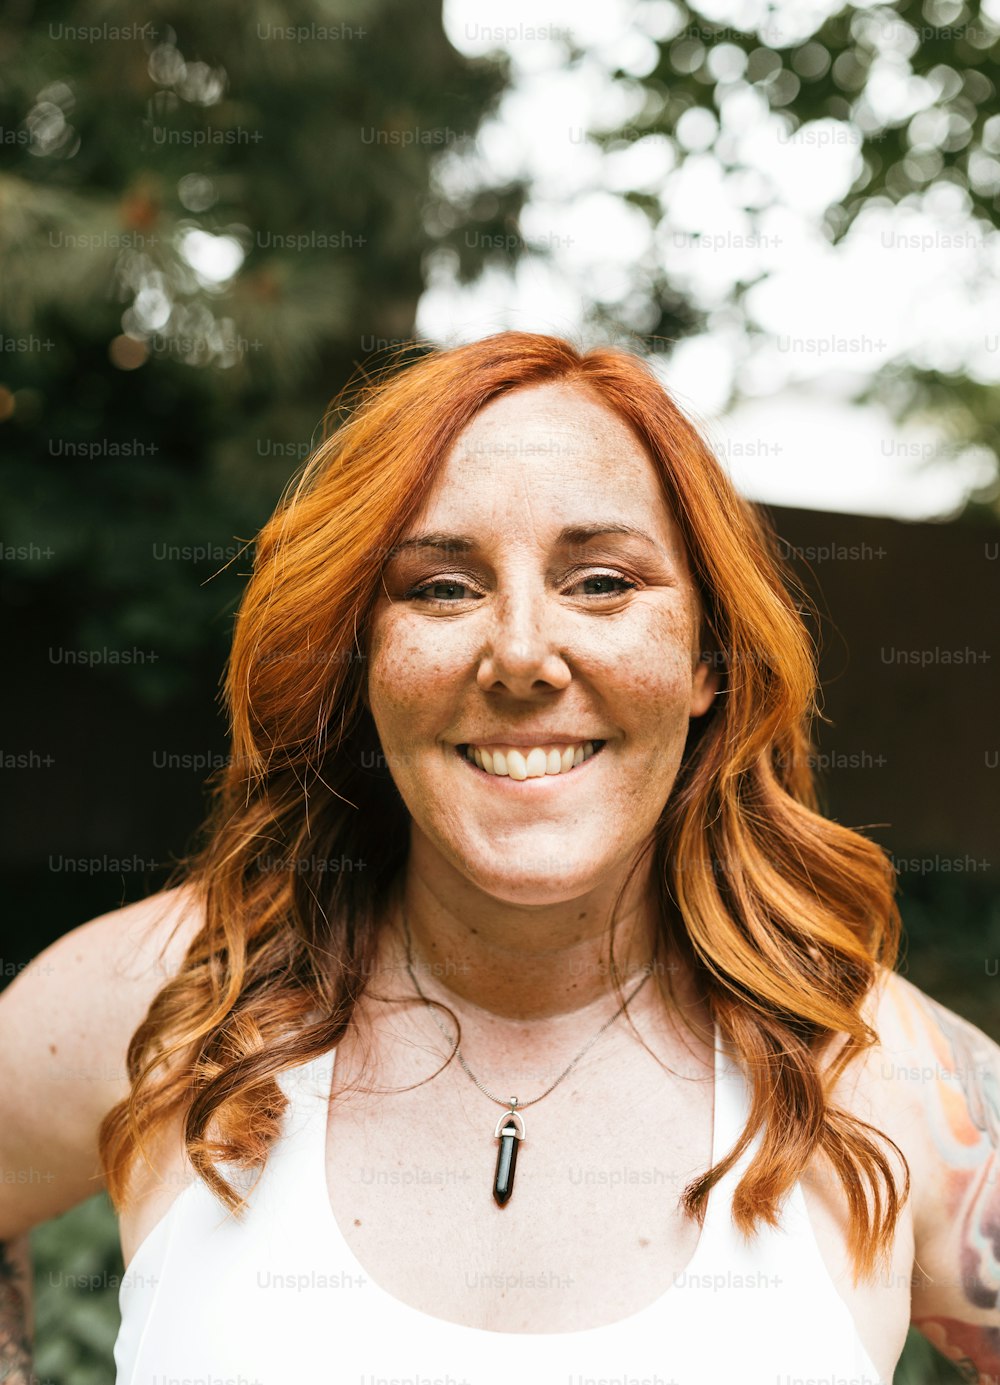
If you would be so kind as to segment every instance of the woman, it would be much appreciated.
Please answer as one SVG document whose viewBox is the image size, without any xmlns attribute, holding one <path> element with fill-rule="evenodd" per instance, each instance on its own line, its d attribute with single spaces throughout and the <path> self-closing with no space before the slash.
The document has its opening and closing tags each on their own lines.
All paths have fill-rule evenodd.
<svg viewBox="0 0 1000 1385">
<path fill-rule="evenodd" d="M 16 1041 L 2 1134 L 4 1158 L 56 1165 L 58 1191 L 3 1188 L 3 1231 L 12 1237 L 92 1190 L 95 1161 L 118 1211 L 126 1266 L 116 1358 L 120 1385 L 153 1380 L 339 1381 L 661 1380 L 693 1385 L 817 1378 L 890 1381 L 911 1319 L 979 1380 L 1000 1369 L 997 1316 L 997 1045 L 894 973 L 900 929 L 891 865 L 875 843 L 817 814 L 808 760 L 815 673 L 809 641 L 769 534 L 644 362 L 611 348 L 581 353 L 559 338 L 513 332 L 428 356 L 363 391 L 261 533 L 227 671 L 233 747 L 203 848 L 173 890 L 76 930 L 40 956 L 3 998 L 4 1036 Z M 95 1092 L 78 1080 L 43 1122 L 27 1110 L 54 1052 L 74 1042 L 95 1063 L 127 1050 L 128 1076 Z M 893 1082 L 892 1065 L 932 1061 L 941 1082 Z M 27 1035 L 17 1022 L 30 1011 L 46 1018 Z"/>
</svg>

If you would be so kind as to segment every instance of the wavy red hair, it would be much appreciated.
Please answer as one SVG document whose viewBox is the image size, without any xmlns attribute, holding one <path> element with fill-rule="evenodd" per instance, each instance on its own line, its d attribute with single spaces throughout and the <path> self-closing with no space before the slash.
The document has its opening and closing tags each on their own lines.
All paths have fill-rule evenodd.
<svg viewBox="0 0 1000 1385">
<path fill-rule="evenodd" d="M 646 446 L 682 535 L 702 604 L 704 656 L 718 661 L 724 685 L 711 710 L 693 723 L 680 768 L 651 843 L 664 946 L 682 957 L 699 980 L 722 1033 L 748 1077 L 751 1100 L 746 1127 L 732 1152 L 685 1188 L 683 1206 L 700 1221 L 710 1189 L 761 1131 L 761 1145 L 734 1192 L 733 1221 L 749 1237 L 761 1220 L 777 1225 L 781 1201 L 818 1150 L 828 1158 L 847 1195 L 854 1276 L 870 1275 L 889 1250 L 910 1177 L 900 1197 L 878 1136 L 903 1155 L 887 1136 L 830 1103 L 830 1090 L 846 1066 L 878 1038 L 861 1010 L 882 968 L 894 968 L 901 934 L 892 864 L 875 842 L 819 814 L 809 761 L 817 682 L 814 650 L 773 533 L 758 511 L 738 495 L 703 438 L 642 358 L 608 346 L 584 352 L 554 336 L 507 332 L 389 367 L 340 396 L 340 413 L 262 531 L 235 629 L 225 686 L 233 753 L 217 784 L 203 847 L 181 865 L 204 919 L 179 971 L 160 989 L 128 1049 L 131 1095 L 107 1114 L 100 1132 L 100 1153 L 110 1197 L 121 1208 L 131 1166 L 150 1131 L 171 1116 L 182 1115 L 187 1152 L 198 1173 L 228 1207 L 239 1211 L 244 1201 L 215 1168 L 215 1160 L 262 1167 L 286 1106 L 274 1076 L 337 1045 L 373 970 L 379 931 L 405 863 L 408 816 L 387 772 L 378 769 L 379 742 L 364 698 L 366 632 L 385 557 L 420 508 L 452 443 L 481 408 L 505 392 L 555 380 L 578 385 L 620 416 Z M 832 1062 L 820 1064 L 835 1039 L 842 1041 Z"/>
</svg>

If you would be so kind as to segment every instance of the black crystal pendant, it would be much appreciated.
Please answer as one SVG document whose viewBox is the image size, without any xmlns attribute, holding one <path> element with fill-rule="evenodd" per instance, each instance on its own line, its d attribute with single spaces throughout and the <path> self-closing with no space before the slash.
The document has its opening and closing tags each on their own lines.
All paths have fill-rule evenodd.
<svg viewBox="0 0 1000 1385">
<path fill-rule="evenodd" d="M 494 1199 L 500 1207 L 505 1206 L 512 1195 L 516 1165 L 518 1142 L 525 1137 L 523 1117 L 513 1109 L 499 1120 L 494 1134 L 500 1140 L 493 1193 Z"/>
</svg>

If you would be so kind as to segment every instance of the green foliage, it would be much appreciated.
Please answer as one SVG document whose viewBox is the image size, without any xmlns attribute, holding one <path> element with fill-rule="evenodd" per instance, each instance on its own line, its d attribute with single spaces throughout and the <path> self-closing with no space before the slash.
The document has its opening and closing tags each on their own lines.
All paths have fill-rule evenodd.
<svg viewBox="0 0 1000 1385">
<path fill-rule="evenodd" d="M 114 1211 L 104 1192 L 33 1230 L 31 1240 L 34 1268 L 35 1336 L 34 1368 L 36 1377 L 47 1385 L 105 1385 L 114 1378 L 113 1348 L 120 1320 L 118 1294 L 124 1269 Z"/>
<path fill-rule="evenodd" d="M 958 1367 L 938 1352 L 923 1335 L 914 1328 L 910 1328 L 897 1368 L 893 1376 L 893 1385 L 950 1385 L 964 1378 Z"/>
<path fill-rule="evenodd" d="M 1000 1043 L 1000 1016 L 996 1002 L 996 977 L 1000 959 L 1000 897 L 995 878 L 929 874 L 908 879 L 899 902 L 905 930 L 899 970 L 916 985 Z"/>
<path fill-rule="evenodd" d="M 62 642 L 87 649 L 142 650 L 153 657 L 119 668 L 133 693 L 153 709 L 191 692 L 209 664 L 221 667 L 248 559 L 238 556 L 268 515 L 314 438 L 325 403 L 367 356 L 412 332 L 435 195 L 428 191 L 433 161 L 468 142 L 505 87 L 504 63 L 466 62 L 443 37 L 439 7 L 422 0 L 339 0 L 333 5 L 154 3 L 139 14 L 126 4 L 60 2 L 9 12 L 1 39 L 7 60 L 0 96 L 0 128 L 16 137 L 0 145 L 0 333 L 11 346 L 0 354 L 0 438 L 7 473 L 0 518 L 5 547 L 4 596 L 31 626 L 59 623 Z M 506 186 L 495 197 L 498 218 L 517 217 L 522 191 Z"/>
</svg>

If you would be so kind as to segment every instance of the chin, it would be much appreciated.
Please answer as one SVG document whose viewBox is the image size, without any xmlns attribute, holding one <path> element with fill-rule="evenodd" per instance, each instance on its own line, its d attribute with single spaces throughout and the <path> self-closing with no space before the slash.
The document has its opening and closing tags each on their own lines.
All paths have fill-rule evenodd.
<svg viewBox="0 0 1000 1385">
<path fill-rule="evenodd" d="M 580 896 L 595 888 L 613 867 L 613 861 L 609 860 L 604 868 L 592 856 L 582 855 L 569 859 L 541 845 L 529 855 L 523 851 L 516 869 L 512 869 L 511 858 L 499 859 L 491 851 L 491 860 L 471 860 L 467 854 L 453 857 L 462 874 L 478 889 L 498 900 L 527 907 L 541 907 L 562 903 Z"/>
<path fill-rule="evenodd" d="M 480 891 L 494 899 L 517 907 L 541 909 L 568 902 L 586 894 L 597 883 L 590 879 L 560 888 L 537 881 L 484 880 L 469 873 L 467 877 Z"/>
</svg>

